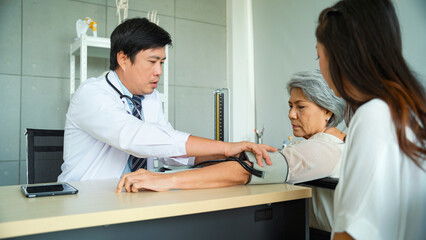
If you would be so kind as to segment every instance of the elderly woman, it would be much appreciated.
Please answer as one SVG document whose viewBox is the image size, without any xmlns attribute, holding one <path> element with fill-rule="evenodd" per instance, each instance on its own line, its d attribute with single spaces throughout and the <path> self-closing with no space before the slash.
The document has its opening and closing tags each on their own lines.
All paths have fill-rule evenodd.
<svg viewBox="0 0 426 240">
<path fill-rule="evenodd" d="M 344 145 L 343 140 L 346 135 L 334 127 L 342 121 L 344 102 L 335 96 L 329 88 L 318 70 L 302 72 L 295 75 L 287 85 L 291 96 L 289 101 L 290 107 L 289 117 L 292 123 L 294 135 L 298 137 L 303 137 L 307 140 L 298 144 L 289 146 L 282 150 L 281 154 L 285 157 L 286 167 L 285 171 L 279 167 L 269 166 L 259 167 L 264 164 L 253 161 L 253 167 L 262 170 L 268 168 L 280 174 L 287 174 L 284 181 L 292 183 L 307 181 L 328 176 L 334 176 L 338 174 L 339 163 Z M 124 174 L 118 184 L 116 192 L 121 192 L 124 187 L 127 192 L 136 192 L 140 189 L 144 189 L 156 191 L 166 191 L 172 189 L 190 189 L 223 187 L 241 184 L 265 183 L 278 183 L 277 180 L 262 179 L 258 181 L 236 161 L 227 161 L 188 171 L 184 171 L 169 173 L 158 173 L 147 171 L 142 169 L 132 173 Z"/>
<path fill-rule="evenodd" d="M 295 74 L 287 86 L 288 91 L 290 95 L 289 104 L 290 109 L 289 116 L 293 129 L 293 135 L 297 137 L 302 137 L 308 140 L 295 145 L 288 146 L 282 151 L 289 164 L 289 182 L 297 183 L 329 176 L 339 178 L 340 162 L 344 148 L 344 139 L 346 135 L 335 127 L 342 121 L 345 104 L 343 99 L 336 97 L 323 78 L 319 70 L 302 72 Z M 334 190 L 314 187 L 312 190 L 312 197 L 310 207 L 310 227 L 330 232 L 333 224 L 333 208 Z"/>
<path fill-rule="evenodd" d="M 343 118 L 345 104 L 342 99 L 336 97 L 323 78 L 319 70 L 300 72 L 294 75 L 287 86 L 288 91 L 290 95 L 289 104 L 290 110 L 288 115 L 292 125 L 294 136 L 307 139 L 298 144 L 286 147 L 282 152 L 288 161 L 289 167 L 289 180 L 286 182 L 297 183 L 330 176 L 334 177 L 338 177 L 340 165 L 340 161 L 344 146 L 345 133 L 336 128 Z"/>
</svg>

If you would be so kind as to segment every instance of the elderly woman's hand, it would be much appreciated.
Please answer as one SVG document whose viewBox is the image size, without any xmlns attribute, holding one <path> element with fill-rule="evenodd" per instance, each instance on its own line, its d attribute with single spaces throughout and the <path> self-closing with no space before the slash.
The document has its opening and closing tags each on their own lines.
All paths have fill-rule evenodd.
<svg viewBox="0 0 426 240">
<path fill-rule="evenodd" d="M 225 150 L 225 156 L 229 157 L 230 156 L 234 156 L 244 151 L 249 151 L 253 153 L 256 157 L 257 163 L 258 165 L 264 167 L 263 162 L 265 159 L 265 162 L 269 165 L 273 164 L 267 152 L 273 152 L 277 151 L 277 149 L 273 147 L 263 144 L 257 144 L 250 142 L 237 142 L 235 143 L 228 143 Z"/>
</svg>

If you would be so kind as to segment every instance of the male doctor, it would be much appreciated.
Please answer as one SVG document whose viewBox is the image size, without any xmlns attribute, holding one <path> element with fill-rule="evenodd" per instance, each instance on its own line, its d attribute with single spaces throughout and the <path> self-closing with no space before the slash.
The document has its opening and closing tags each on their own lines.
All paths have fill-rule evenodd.
<svg viewBox="0 0 426 240">
<path fill-rule="evenodd" d="M 111 35 L 110 70 L 107 75 L 89 79 L 83 82 L 73 96 L 66 117 L 64 144 L 64 161 L 58 181 L 80 181 L 96 179 L 119 178 L 124 174 L 134 171 L 140 168 L 149 170 L 153 168 L 152 157 L 162 158 L 164 162 L 170 165 L 190 165 L 206 160 L 221 158 L 237 155 L 243 151 L 250 151 L 254 153 L 261 165 L 264 158 L 267 164 L 272 164 L 266 151 L 277 151 L 273 147 L 246 142 L 229 143 L 197 137 L 186 133 L 174 130 L 163 114 L 161 98 L 156 88 L 162 72 L 162 65 L 166 59 L 165 47 L 172 44 L 170 35 L 162 28 L 144 18 L 134 18 L 124 22 L 117 27 Z"/>
</svg>

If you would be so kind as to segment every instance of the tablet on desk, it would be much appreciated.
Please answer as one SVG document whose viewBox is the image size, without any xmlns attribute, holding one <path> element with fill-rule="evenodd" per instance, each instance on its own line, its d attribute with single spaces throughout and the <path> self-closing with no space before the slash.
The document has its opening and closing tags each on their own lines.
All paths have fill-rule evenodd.
<svg viewBox="0 0 426 240">
<path fill-rule="evenodd" d="M 62 183 L 61 182 L 57 183 L 39 184 L 23 185 L 22 184 L 21 189 L 25 196 L 29 198 L 47 196 L 63 195 L 70 194 L 74 194 L 78 193 L 78 190 L 69 184 L 67 183 Z"/>
</svg>

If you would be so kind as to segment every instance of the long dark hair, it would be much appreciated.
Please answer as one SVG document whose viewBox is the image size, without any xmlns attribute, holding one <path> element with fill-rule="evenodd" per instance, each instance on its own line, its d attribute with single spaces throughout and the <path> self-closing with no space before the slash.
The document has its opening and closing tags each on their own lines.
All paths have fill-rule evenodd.
<svg viewBox="0 0 426 240">
<path fill-rule="evenodd" d="M 425 90 L 412 73 L 402 55 L 402 47 L 399 23 L 393 4 L 390 0 L 341 0 L 332 7 L 324 9 L 321 13 L 318 20 L 319 24 L 316 30 L 317 41 L 324 46 L 329 62 L 330 75 L 337 91 L 347 102 L 346 116 L 348 121 L 358 108 L 363 104 L 374 98 L 380 98 L 388 104 L 395 127 L 400 149 L 420 167 L 426 154 L 426 103 Z M 366 96 L 365 99 L 359 100 L 345 88 L 347 83 Z M 411 128 L 419 143 L 411 142 L 407 136 L 406 127 Z"/>
</svg>

